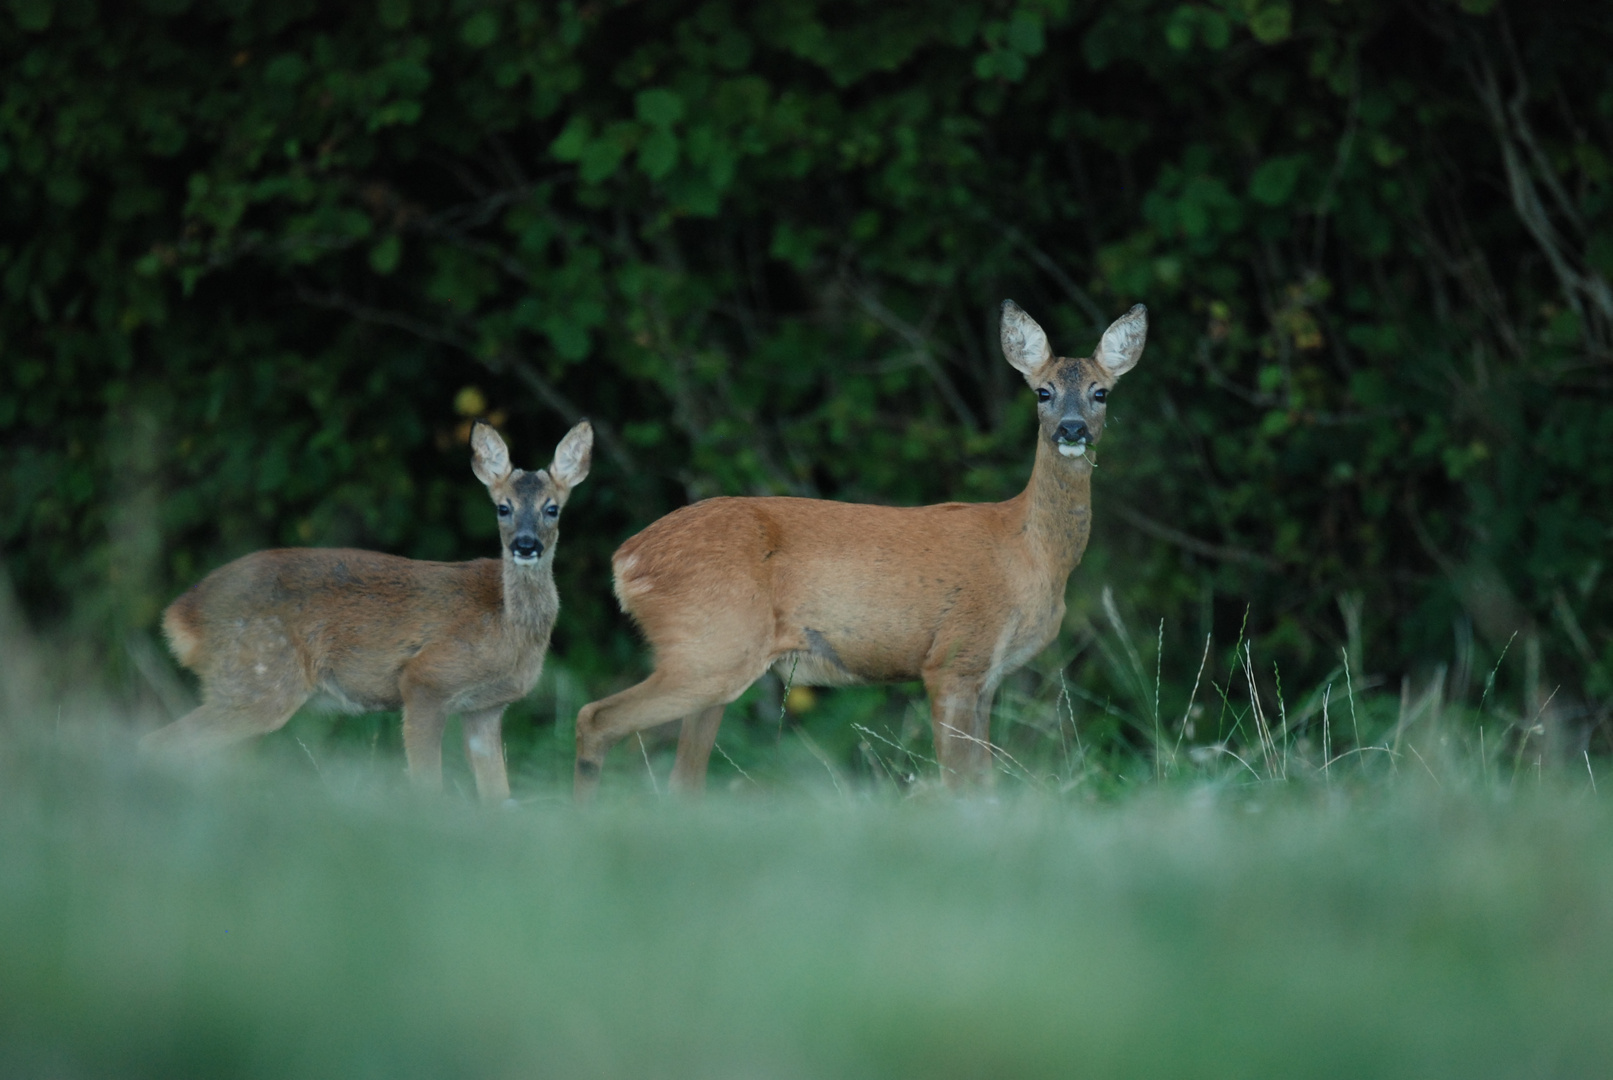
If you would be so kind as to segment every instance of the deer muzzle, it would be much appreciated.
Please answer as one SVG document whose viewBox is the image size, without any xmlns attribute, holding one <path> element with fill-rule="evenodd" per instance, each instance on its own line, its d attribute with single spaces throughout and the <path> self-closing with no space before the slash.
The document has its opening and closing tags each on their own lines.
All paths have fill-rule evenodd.
<svg viewBox="0 0 1613 1080">
<path fill-rule="evenodd" d="M 1078 419 L 1062 420 L 1053 435 L 1060 454 L 1067 457 L 1079 457 L 1084 456 L 1091 435 L 1085 421 Z"/>
</svg>

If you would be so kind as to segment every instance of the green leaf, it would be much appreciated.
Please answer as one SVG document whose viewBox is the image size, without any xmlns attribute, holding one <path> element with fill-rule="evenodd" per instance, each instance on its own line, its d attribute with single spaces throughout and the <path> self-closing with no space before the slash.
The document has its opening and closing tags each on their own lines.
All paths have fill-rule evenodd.
<svg viewBox="0 0 1613 1080">
<path fill-rule="evenodd" d="M 1165 36 L 1168 46 L 1178 52 L 1187 52 L 1193 44 L 1198 17 L 1198 12 L 1194 7 L 1184 4 L 1176 8 L 1167 19 L 1165 30 Z"/>
<path fill-rule="evenodd" d="M 591 142 L 592 125 L 588 118 L 578 115 L 572 117 L 560 134 L 550 146 L 550 152 L 561 161 L 579 161 Z"/>
<path fill-rule="evenodd" d="M 10 7 L 19 27 L 25 31 L 40 32 L 49 28 L 53 14 L 53 0 L 10 0 Z"/>
<path fill-rule="evenodd" d="M 306 62 L 295 53 L 283 53 L 273 58 L 265 67 L 263 77 L 267 84 L 286 87 L 292 87 L 301 82 L 306 73 Z"/>
<path fill-rule="evenodd" d="M 1028 68 L 1025 58 L 1020 53 L 1010 50 L 995 50 L 978 56 L 974 65 L 974 72 L 980 79 L 991 79 L 998 78 L 1011 82 L 1016 82 L 1022 79 Z"/>
<path fill-rule="evenodd" d="M 498 35 L 499 26 L 496 13 L 489 10 L 483 10 L 470 17 L 461 27 L 460 36 L 463 43 L 472 48 L 480 49 L 491 45 Z"/>
<path fill-rule="evenodd" d="M 1041 18 L 1034 13 L 1022 10 L 1015 13 L 1006 28 L 1005 40 L 1013 49 L 1024 56 L 1038 56 L 1046 47 Z"/>
<path fill-rule="evenodd" d="M 596 184 L 608 178 L 615 172 L 626 152 L 626 147 L 614 139 L 602 138 L 591 142 L 582 153 L 579 159 L 579 175 L 585 183 Z"/>
<path fill-rule="evenodd" d="M 386 127 L 414 124 L 418 120 L 422 111 L 421 102 L 410 100 L 387 103 L 372 114 L 367 127 L 371 133 Z"/>
<path fill-rule="evenodd" d="M 1281 0 L 1257 10 L 1250 18 L 1249 23 L 1251 32 L 1256 39 L 1264 44 L 1274 44 L 1287 39 L 1291 32 L 1291 9 L 1286 0 Z"/>
<path fill-rule="evenodd" d="M 1206 46 L 1215 51 L 1224 50 L 1231 42 L 1231 23 L 1225 15 L 1216 11 L 1205 10 L 1200 12 L 1198 22 L 1200 35 Z"/>
<path fill-rule="evenodd" d="M 368 260 L 371 267 L 376 273 L 383 276 L 390 275 L 398 265 L 401 257 L 402 243 L 398 234 L 394 233 L 385 237 L 370 250 Z"/>
<path fill-rule="evenodd" d="M 1250 180 L 1249 195 L 1258 202 L 1274 207 L 1286 204 L 1292 196 L 1306 159 L 1302 154 L 1269 159 L 1262 163 L 1256 170 Z"/>
<path fill-rule="evenodd" d="M 656 128 L 649 132 L 640 146 L 638 156 L 639 169 L 652 179 L 660 179 L 668 174 L 676 165 L 679 154 L 679 144 L 676 136 L 664 128 Z"/>
<path fill-rule="evenodd" d="M 1374 133 L 1369 140 L 1369 151 L 1374 161 L 1382 167 L 1391 168 L 1398 164 L 1406 155 L 1407 150 L 1388 137 L 1379 133 Z"/>
<path fill-rule="evenodd" d="M 1564 308 L 1553 315 L 1546 328 L 1545 339 L 1553 344 L 1570 346 L 1579 344 L 1583 332 L 1579 313 L 1569 308 Z"/>
<path fill-rule="evenodd" d="M 677 123 L 683 118 L 685 109 L 682 98 L 674 91 L 663 88 L 650 88 L 639 92 L 635 97 L 635 113 L 638 118 L 646 123 L 656 127 L 669 128 Z"/>
<path fill-rule="evenodd" d="M 53 173 L 46 181 L 46 191 L 51 201 L 63 206 L 70 207 L 78 205 L 88 192 L 88 186 L 80 176 L 71 172 Z"/>
<path fill-rule="evenodd" d="M 1360 406 L 1367 408 L 1374 408 L 1391 400 L 1391 388 L 1384 376 L 1376 371 L 1367 369 L 1356 372 L 1350 376 L 1349 383 L 1351 395 Z"/>
<path fill-rule="evenodd" d="M 409 0 L 379 0 L 378 7 L 378 18 L 382 26 L 390 30 L 396 30 L 401 29 L 407 25 L 411 16 L 411 9 Z"/>
<path fill-rule="evenodd" d="M 590 350 L 590 338 L 586 329 L 574 321 L 557 315 L 546 322 L 545 331 L 557 353 L 565 359 L 575 361 L 586 357 Z"/>
</svg>

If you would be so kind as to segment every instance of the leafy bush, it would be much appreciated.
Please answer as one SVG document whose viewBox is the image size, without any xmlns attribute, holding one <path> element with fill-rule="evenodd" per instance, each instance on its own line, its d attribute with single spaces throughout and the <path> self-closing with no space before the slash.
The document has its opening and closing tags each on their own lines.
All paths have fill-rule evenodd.
<svg viewBox="0 0 1613 1080">
<path fill-rule="evenodd" d="M 1186 664 L 1207 633 L 1225 647 L 1246 630 L 1319 679 L 1351 641 L 1372 643 L 1359 662 L 1391 681 L 1456 654 L 1458 693 L 1518 638 L 1502 676 L 1527 715 L 1553 692 L 1559 713 L 1605 720 L 1613 694 L 1608 492 L 1613 486 L 1612 34 L 1600 4 L 1181 2 L 545 4 L 383 0 L 375 6 L 26 0 L 0 20 L 0 438 L 0 546 L 33 616 L 107 643 L 151 629 L 166 599 L 226 558 L 266 544 L 351 543 L 439 559 L 490 553 L 494 523 L 466 469 L 465 418 L 488 412 L 513 434 L 519 462 L 540 464 L 568 423 L 586 412 L 600 431 L 599 469 L 566 525 L 558 655 L 593 682 L 620 681 L 637 648 L 608 600 L 608 552 L 659 513 L 706 494 L 780 492 L 892 502 L 1006 497 L 1029 471 L 1032 407 L 995 347 L 997 302 L 1011 295 L 1047 326 L 1060 352 L 1086 353 L 1107 321 L 1138 300 L 1151 306 L 1152 346 L 1119 394 L 1096 485 L 1098 537 L 1072 589 L 1072 619 L 1090 618 L 1106 581 L 1124 609 L 1162 617 Z"/>
</svg>

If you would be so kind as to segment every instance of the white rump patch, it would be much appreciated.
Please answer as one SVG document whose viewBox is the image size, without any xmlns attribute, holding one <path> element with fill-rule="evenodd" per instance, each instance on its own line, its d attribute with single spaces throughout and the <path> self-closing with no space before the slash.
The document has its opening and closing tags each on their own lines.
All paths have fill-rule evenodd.
<svg viewBox="0 0 1613 1080">
<path fill-rule="evenodd" d="M 638 561 L 636 555 L 629 555 L 614 564 L 614 591 L 624 611 L 628 611 L 632 602 L 648 594 L 651 590 L 651 583 L 648 579 L 634 576 Z"/>
</svg>

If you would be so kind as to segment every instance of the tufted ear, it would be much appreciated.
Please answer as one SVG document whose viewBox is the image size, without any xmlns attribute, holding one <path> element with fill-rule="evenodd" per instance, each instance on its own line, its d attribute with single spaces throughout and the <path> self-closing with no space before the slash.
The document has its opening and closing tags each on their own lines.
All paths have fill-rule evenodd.
<svg viewBox="0 0 1613 1080">
<path fill-rule="evenodd" d="M 1045 331 L 1012 300 L 1004 300 L 1001 309 L 1001 345 L 1005 359 L 1024 376 L 1027 382 L 1034 384 L 1037 372 L 1051 359 L 1051 351 Z"/>
<path fill-rule="evenodd" d="M 505 479 L 512 472 L 507 448 L 503 440 L 491 426 L 479 421 L 473 425 L 470 440 L 473 453 L 472 469 L 478 479 L 489 487 Z"/>
<path fill-rule="evenodd" d="M 557 484 L 568 490 L 586 478 L 590 469 L 593 432 L 590 422 L 586 419 L 578 422 L 557 446 L 553 463 L 548 471 Z"/>
<path fill-rule="evenodd" d="M 1115 320 L 1105 332 L 1093 357 L 1115 378 L 1132 369 L 1138 361 L 1143 350 L 1147 334 L 1147 318 L 1145 305 L 1137 304 L 1117 320 Z"/>
</svg>

